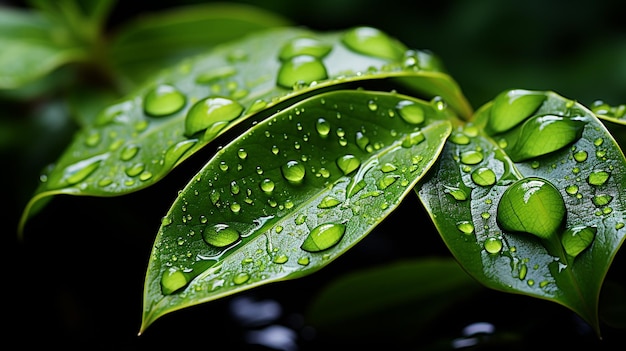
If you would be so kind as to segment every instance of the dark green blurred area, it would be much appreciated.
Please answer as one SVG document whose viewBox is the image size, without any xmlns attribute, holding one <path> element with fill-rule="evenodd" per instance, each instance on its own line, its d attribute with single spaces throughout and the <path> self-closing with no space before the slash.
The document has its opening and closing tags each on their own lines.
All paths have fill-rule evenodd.
<svg viewBox="0 0 626 351">
<path fill-rule="evenodd" d="M 20 345 L 53 345 L 93 350 L 160 349 L 168 346 L 213 348 L 233 341 L 233 349 L 268 349 L 244 343 L 241 325 L 228 317 L 230 303 L 237 298 L 229 298 L 163 317 L 141 339 L 136 337 L 141 317 L 141 296 L 146 263 L 159 222 L 179 190 L 202 163 L 197 158 L 180 167 L 152 189 L 119 198 L 55 198 L 28 228 L 25 244 L 15 251 L 4 287 L 9 293 L 9 335 Z M 296 24 L 316 30 L 339 30 L 358 25 L 375 26 L 415 49 L 428 49 L 438 55 L 475 109 L 509 88 L 551 90 L 588 106 L 598 98 L 612 104 L 626 104 L 626 18 L 623 1 L 547 0 L 471 0 L 421 1 L 379 0 L 255 1 L 238 1 L 277 13 Z M 581 321 L 559 305 L 485 290 L 479 298 L 433 321 L 434 333 L 417 333 L 403 349 L 446 350 L 450 347 L 436 342 L 456 337 L 462 327 L 477 321 L 488 321 L 505 331 L 491 349 L 523 350 L 541 344 L 547 347 L 587 347 L 596 350 L 611 349 L 612 343 L 601 347 Z M 16 103 L 3 94 L 0 101 L 0 154 L 4 165 L 1 178 L 10 207 L 4 210 L 2 233 L 12 244 L 19 216 L 36 185 L 40 170 L 59 156 L 75 128 L 66 104 L 54 99 L 37 98 L 27 103 Z M 338 262 L 311 277 L 261 288 L 243 296 L 279 299 L 292 326 L 297 325 L 308 295 L 342 274 L 401 258 L 418 258 L 431 255 L 449 257 L 448 252 L 414 196 L 403 207 Z M 181 6 L 213 2 L 187 0 L 119 1 L 114 8 L 107 26 L 111 29 L 142 16 Z M 367 334 L 345 346 L 309 336 L 313 340 L 300 349 L 326 349 L 330 346 L 356 347 L 373 345 Z M 624 253 L 619 253 L 609 277 L 619 277 L 614 301 L 624 297 Z M 72 90 L 71 74 L 64 68 L 54 72 L 48 83 L 62 82 L 58 90 Z M 607 326 L 607 339 L 612 342 L 624 340 L 623 326 L 613 329 Z M 623 305 L 616 308 L 614 326 L 623 323 Z M 0 5 L 25 6 L 24 1 L 0 1 Z M 623 138 L 625 127 L 614 128 Z M 401 346 L 387 340 L 382 345 Z M 383 326 L 389 320 L 373 320 Z M 410 312 L 402 317 L 410 322 Z"/>
</svg>

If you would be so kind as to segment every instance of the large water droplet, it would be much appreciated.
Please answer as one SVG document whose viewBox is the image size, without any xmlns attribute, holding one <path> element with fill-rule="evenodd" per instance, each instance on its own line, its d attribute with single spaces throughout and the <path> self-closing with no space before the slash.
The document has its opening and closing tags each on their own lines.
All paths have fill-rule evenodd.
<svg viewBox="0 0 626 351">
<path fill-rule="evenodd" d="M 568 255 L 574 257 L 578 256 L 580 253 L 590 246 L 594 239 L 597 232 L 597 227 L 579 226 L 580 227 L 569 228 L 564 232 L 561 241 L 563 247 Z"/>
<path fill-rule="evenodd" d="M 342 202 L 338 199 L 334 197 L 329 195 L 329 196 L 324 197 L 318 205 L 317 207 L 321 209 L 325 209 L 335 207 L 341 203 Z"/>
<path fill-rule="evenodd" d="M 281 61 L 285 61 L 300 55 L 309 55 L 321 59 L 331 52 L 332 46 L 314 38 L 306 37 L 300 37 L 291 40 L 282 47 L 279 54 L 279 58 Z"/>
<path fill-rule="evenodd" d="M 480 186 L 489 186 L 495 184 L 496 180 L 496 175 L 493 170 L 488 168 L 482 167 L 478 168 L 471 173 L 471 177 L 474 182 L 475 183 Z"/>
<path fill-rule="evenodd" d="M 346 227 L 344 224 L 326 223 L 315 227 L 309 234 L 302 244 L 300 249 L 310 252 L 317 252 L 326 250 L 337 244 L 341 239 L 345 233 Z"/>
<path fill-rule="evenodd" d="M 500 94 L 495 98 L 490 112 L 490 116 L 487 124 L 487 128 L 490 133 L 495 134 L 509 130 L 524 120 L 537 110 L 547 97 L 542 93 L 529 91 L 520 89 L 506 91 Z"/>
<path fill-rule="evenodd" d="M 239 232 L 235 229 L 231 227 L 226 224 L 218 224 L 206 228 L 203 233 L 203 238 L 205 242 L 213 246 L 220 248 L 228 246 L 238 241 L 240 237 Z"/>
<path fill-rule="evenodd" d="M 520 162 L 532 158 L 544 155 L 560 149 L 568 145 L 577 140 L 581 137 L 586 121 L 581 118 L 566 118 L 561 116 L 549 115 L 543 116 L 535 116 L 529 119 L 520 126 L 521 129 L 517 135 L 514 145 L 507 152 L 514 162 Z"/>
<path fill-rule="evenodd" d="M 154 117 L 158 117 L 170 115 L 182 109 L 186 102 L 185 96 L 177 89 L 173 86 L 167 84 L 163 84 L 154 88 L 147 93 L 144 100 L 144 110 L 146 114 Z"/>
<path fill-rule="evenodd" d="M 271 179 L 267 178 L 260 182 L 260 189 L 266 193 L 270 193 L 274 190 L 275 186 L 275 184 Z"/>
<path fill-rule="evenodd" d="M 500 238 L 494 237 L 490 237 L 486 239 L 484 243 L 484 247 L 487 252 L 491 254 L 495 254 L 500 252 L 501 251 L 503 246 L 502 241 Z"/>
<path fill-rule="evenodd" d="M 185 122 L 185 135 L 191 136 L 198 132 L 202 131 L 209 128 L 215 134 L 224 127 L 232 120 L 240 116 L 245 107 L 230 99 L 219 97 L 210 97 L 199 101 L 192 106 L 187 115 Z"/>
<path fill-rule="evenodd" d="M 423 108 L 414 102 L 408 100 L 404 100 L 397 103 L 396 107 L 399 113 L 403 120 L 410 124 L 414 124 L 417 125 L 423 123 L 425 119 L 425 114 Z"/>
<path fill-rule="evenodd" d="M 608 179 L 610 175 L 609 173 L 603 170 L 593 170 L 589 175 L 587 180 L 590 185 L 596 186 L 600 186 L 604 184 Z"/>
<path fill-rule="evenodd" d="M 544 239 L 548 239 L 556 235 L 565 218 L 566 212 L 564 201 L 560 193 L 553 184 L 544 179 L 534 177 L 530 177 L 518 181 L 513 184 L 505 191 L 500 200 L 497 209 L 497 222 L 503 230 L 511 232 L 523 232 L 532 234 Z"/>
<path fill-rule="evenodd" d="M 470 165 L 474 165 L 480 163 L 483 159 L 484 157 L 482 153 L 478 151 L 473 150 L 469 150 L 462 153 L 461 153 L 460 157 L 460 161 L 465 164 Z"/>
<path fill-rule="evenodd" d="M 391 38 L 385 33 L 375 28 L 367 27 L 356 27 L 346 32 L 342 39 L 344 45 L 355 52 L 371 56 L 397 61 L 402 59 L 406 50 L 406 48 L 399 42 Z"/>
<path fill-rule="evenodd" d="M 322 62 L 316 57 L 309 55 L 298 55 L 284 62 L 279 69 L 277 80 L 277 84 L 282 87 L 291 89 L 295 86 L 303 84 L 309 84 L 313 82 L 320 81 L 328 78 L 326 68 Z"/>
<path fill-rule="evenodd" d="M 347 175 L 358 169 L 361 163 L 359 159 L 356 156 L 349 154 L 339 157 L 336 161 L 337 165 L 344 175 Z"/>
<path fill-rule="evenodd" d="M 284 178 L 288 181 L 293 184 L 298 184 L 302 183 L 306 173 L 306 169 L 303 163 L 293 160 L 292 160 L 281 166 L 281 171 Z"/>
<path fill-rule="evenodd" d="M 171 268 L 164 272 L 161 278 L 161 288 L 163 295 L 168 295 L 172 294 L 177 291 L 186 286 L 189 282 L 187 275 L 181 270 L 176 268 Z"/>
</svg>

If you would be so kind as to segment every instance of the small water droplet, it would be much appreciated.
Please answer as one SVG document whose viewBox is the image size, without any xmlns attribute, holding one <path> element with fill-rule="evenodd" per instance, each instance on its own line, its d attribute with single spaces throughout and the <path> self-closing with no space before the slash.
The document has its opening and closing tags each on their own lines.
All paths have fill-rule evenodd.
<svg viewBox="0 0 626 351">
<path fill-rule="evenodd" d="M 332 196 L 329 195 L 324 197 L 318 205 L 317 207 L 321 209 L 325 209 L 335 207 L 341 203 L 341 201 L 336 198 Z"/>
<path fill-rule="evenodd" d="M 387 34 L 375 28 L 369 27 L 356 27 L 346 32 L 343 37 L 342 40 L 345 46 L 355 52 L 366 55 L 397 61 L 402 59 L 406 50 L 406 49 L 402 44 L 388 36 Z"/>
<path fill-rule="evenodd" d="M 425 120 L 425 114 L 423 108 L 416 103 L 408 100 L 404 100 L 399 102 L 396 106 L 398 112 L 404 121 L 410 124 L 417 125 L 422 124 Z"/>
<path fill-rule="evenodd" d="M 355 141 L 358 147 L 363 151 L 367 151 L 367 145 L 368 147 L 370 141 L 368 137 L 364 135 L 365 134 L 359 131 L 356 134 Z"/>
<path fill-rule="evenodd" d="M 496 183 L 496 175 L 493 170 L 488 168 L 482 167 L 478 168 L 471 173 L 471 177 L 474 182 L 475 183 L 480 186 L 490 186 Z"/>
<path fill-rule="evenodd" d="M 318 226 L 313 229 L 301 245 L 301 249 L 310 252 L 318 252 L 326 250 L 337 244 L 342 238 L 347 227 L 343 224 L 331 223 L 326 223 Z"/>
<path fill-rule="evenodd" d="M 444 192 L 451 195 L 455 200 L 460 201 L 464 201 L 468 199 L 468 195 L 464 190 L 457 187 L 447 186 L 443 185 L 445 186 Z"/>
<path fill-rule="evenodd" d="M 603 170 L 595 170 L 590 173 L 590 174 L 587 179 L 587 182 L 591 185 L 596 186 L 600 186 L 604 184 L 608 179 L 610 175 L 609 173 Z"/>
<path fill-rule="evenodd" d="M 594 239 L 597 232 L 597 227 L 579 226 L 572 228 L 568 228 L 563 234 L 561 238 L 561 242 L 563 247 L 568 255 L 574 257 L 578 256 L 582 252 L 590 246 Z"/>
<path fill-rule="evenodd" d="M 468 235 L 473 233 L 475 228 L 474 227 L 473 223 L 469 221 L 462 221 L 457 223 L 457 229 L 463 233 Z"/>
<path fill-rule="evenodd" d="M 377 105 L 376 101 L 373 100 L 369 100 L 367 105 L 369 110 L 372 111 L 376 111 L 378 109 L 378 105 Z"/>
<path fill-rule="evenodd" d="M 240 285 L 245 283 L 250 279 L 250 275 L 248 273 L 244 272 L 240 272 L 233 277 L 233 283 L 237 285 Z"/>
<path fill-rule="evenodd" d="M 235 101 L 221 97 L 209 97 L 195 103 L 190 109 L 185 120 L 185 135 L 191 136 L 201 131 L 205 130 L 213 136 L 218 133 L 222 129 L 231 121 L 240 116 L 244 109 L 244 107 Z"/>
<path fill-rule="evenodd" d="M 587 160 L 588 154 L 587 152 L 583 150 L 578 150 L 580 151 L 575 152 L 573 156 L 576 161 L 579 162 L 583 162 Z"/>
<path fill-rule="evenodd" d="M 469 144 L 471 140 L 470 139 L 467 135 L 461 132 L 455 132 L 457 133 L 453 133 L 450 137 L 450 141 L 455 144 L 460 145 L 465 145 Z"/>
<path fill-rule="evenodd" d="M 483 159 L 484 157 L 482 153 L 478 151 L 474 150 L 470 150 L 462 153 L 461 153 L 460 157 L 460 161 L 465 164 L 470 165 L 474 165 L 480 163 Z"/>
<path fill-rule="evenodd" d="M 407 134 L 402 141 L 402 147 L 407 148 L 409 148 L 418 144 L 425 140 L 425 138 L 424 134 L 420 131 L 417 131 Z"/>
<path fill-rule="evenodd" d="M 314 56 L 308 55 L 297 55 L 283 62 L 279 70 L 276 83 L 281 87 L 291 89 L 295 86 L 303 84 L 309 84 L 313 82 L 317 82 L 328 78 L 328 74 L 322 61 Z"/>
<path fill-rule="evenodd" d="M 279 264 L 283 264 L 287 262 L 288 260 L 288 256 L 284 254 L 280 254 L 282 255 L 278 255 L 273 258 L 273 263 Z"/>
<path fill-rule="evenodd" d="M 315 126 L 318 133 L 322 138 L 325 138 L 330 132 L 330 124 L 326 119 L 322 118 L 318 118 L 318 119 Z"/>
<path fill-rule="evenodd" d="M 260 189 L 266 193 L 270 193 L 274 190 L 275 186 L 274 182 L 271 179 L 268 178 L 264 179 L 260 182 Z"/>
<path fill-rule="evenodd" d="M 496 237 L 490 237 L 486 239 L 484 243 L 484 247 L 487 252 L 491 254 L 495 254 L 500 252 L 502 250 L 503 244 L 501 239 Z"/>
<path fill-rule="evenodd" d="M 154 117 L 158 117 L 170 115 L 182 109 L 186 102 L 185 96 L 177 89 L 174 86 L 166 84 L 162 84 L 150 90 L 146 95 L 144 101 L 144 110 L 146 114 Z"/>
<path fill-rule="evenodd" d="M 297 263 L 303 266 L 307 266 L 310 262 L 310 258 L 305 256 L 306 257 L 302 257 L 297 260 Z"/>
<path fill-rule="evenodd" d="M 397 181 L 397 180 L 401 176 L 393 174 L 388 174 L 390 175 L 386 175 L 379 179 L 377 183 L 377 187 L 381 190 L 383 190 L 387 188 Z"/>
<path fill-rule="evenodd" d="M 105 156 L 99 155 L 83 160 L 79 161 L 66 167 L 63 173 L 60 183 L 68 185 L 73 185 L 83 181 L 90 175 L 97 170 Z"/>
<path fill-rule="evenodd" d="M 120 159 L 123 161 L 128 161 L 135 157 L 140 149 L 137 145 L 132 144 L 124 147 L 121 151 L 120 155 Z"/>
<path fill-rule="evenodd" d="M 608 205 L 613 199 L 613 196 L 612 196 L 608 194 L 598 194 L 593 197 L 592 200 L 595 206 L 599 207 Z"/>
<path fill-rule="evenodd" d="M 170 268 L 164 272 L 161 278 L 161 290 L 164 295 L 170 295 L 179 290 L 185 287 L 189 282 L 188 278 L 185 273 L 181 270 L 177 268 Z"/>
<path fill-rule="evenodd" d="M 573 184 L 566 186 L 565 191 L 570 195 L 575 195 L 577 194 L 579 189 L 578 185 L 574 184 Z"/>
<path fill-rule="evenodd" d="M 220 248 L 228 246 L 238 241 L 240 237 L 240 233 L 235 229 L 231 227 L 226 224 L 216 224 L 216 225 L 206 228 L 203 233 L 203 238 L 206 243 L 213 246 Z"/>
<path fill-rule="evenodd" d="M 295 224 L 298 225 L 304 224 L 306 220 L 307 216 L 303 214 L 299 214 L 294 221 Z"/>
<path fill-rule="evenodd" d="M 248 154 L 247 153 L 245 149 L 241 148 L 240 148 L 237 153 L 238 157 L 243 160 L 246 159 Z"/>
<path fill-rule="evenodd" d="M 304 165 L 298 161 L 292 160 L 281 166 L 281 171 L 284 178 L 288 181 L 293 184 L 298 184 L 302 183 L 306 173 L 306 169 Z"/>
<path fill-rule="evenodd" d="M 344 175 L 347 175 L 351 173 L 359 168 L 361 163 L 359 159 L 356 156 L 349 154 L 339 157 L 336 161 L 337 165 Z"/>
</svg>

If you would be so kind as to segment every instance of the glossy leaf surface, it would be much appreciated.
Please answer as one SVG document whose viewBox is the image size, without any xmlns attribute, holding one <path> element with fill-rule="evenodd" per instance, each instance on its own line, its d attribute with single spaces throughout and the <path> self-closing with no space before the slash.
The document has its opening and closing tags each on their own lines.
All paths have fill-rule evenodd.
<svg viewBox="0 0 626 351">
<path fill-rule="evenodd" d="M 481 283 L 497 290 L 528 295 L 557 302 L 574 311 L 587 321 L 599 335 L 598 298 L 605 275 L 626 234 L 626 161 L 622 152 L 604 126 L 591 111 L 581 105 L 550 92 L 528 92 L 545 94 L 545 100 L 520 123 L 498 133 L 489 135 L 481 131 L 492 119 L 509 118 L 506 109 L 494 109 L 497 99 L 478 110 L 474 123 L 456 127 L 452 134 L 437 165 L 427 180 L 416 189 L 446 244 L 463 267 Z M 518 142 L 536 151 L 533 156 L 521 157 L 516 163 L 510 155 L 518 151 Z M 545 125 L 533 121 L 548 115 L 554 132 L 544 135 Z M 477 173 L 487 173 L 489 169 L 494 177 L 472 177 Z"/>
<path fill-rule="evenodd" d="M 358 242 L 395 208 L 436 160 L 450 132 L 454 113 L 444 105 L 415 99 L 400 94 L 342 90 L 314 96 L 292 106 L 262 122 L 221 149 L 181 192 L 163 221 L 152 251 L 146 279 L 142 331 L 162 315 L 176 310 L 222 297 L 263 284 L 304 276 L 322 268 Z"/>
<path fill-rule="evenodd" d="M 345 83 L 379 79 L 389 79 L 425 95 L 428 99 L 439 96 L 462 117 L 469 117 L 471 110 L 456 84 L 441 68 L 437 58 L 425 52 L 407 50 L 403 44 L 373 28 L 366 28 L 363 40 L 368 45 L 374 43 L 367 55 L 359 53 L 360 41 L 354 39 L 354 32 L 361 28 L 335 33 L 314 33 L 300 28 L 280 28 L 247 37 L 237 42 L 222 45 L 207 54 L 185 61 L 163 73 L 123 100 L 105 109 L 100 113 L 93 126 L 82 129 L 54 166 L 41 176 L 42 182 L 23 213 L 21 228 L 42 198 L 58 194 L 113 196 L 124 194 L 147 187 L 161 179 L 175 167 L 218 136 L 243 120 L 263 110 L 269 110 L 291 98 L 300 98 L 317 89 L 336 89 Z M 398 56 L 392 60 L 388 58 L 389 52 L 395 52 Z M 205 103 L 204 109 L 193 107 Z M 222 109 L 228 102 L 232 103 L 229 108 Z M 376 56 L 376 49 L 385 54 Z M 210 102 L 216 102 L 217 109 Z"/>
</svg>

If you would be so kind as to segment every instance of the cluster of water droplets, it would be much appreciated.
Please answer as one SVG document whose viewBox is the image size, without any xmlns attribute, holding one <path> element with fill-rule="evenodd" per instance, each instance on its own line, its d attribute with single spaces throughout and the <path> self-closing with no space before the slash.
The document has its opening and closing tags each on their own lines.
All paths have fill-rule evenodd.
<svg viewBox="0 0 626 351">
<path fill-rule="evenodd" d="M 567 206 L 576 206 L 587 210 L 592 202 L 595 215 L 605 218 L 612 213 L 611 203 L 616 196 L 605 186 L 610 179 L 613 169 L 602 136 L 591 141 L 581 138 L 588 121 L 583 110 L 570 101 L 563 102 L 559 113 L 547 115 L 542 112 L 541 107 L 549 97 L 546 93 L 521 90 L 513 90 L 504 93 L 494 100 L 485 130 L 497 141 L 497 146 L 481 143 L 485 138 L 475 139 L 479 132 L 470 124 L 453 132 L 449 139 L 456 147 L 456 157 L 463 181 L 458 184 L 443 184 L 444 191 L 459 204 L 469 200 L 481 202 L 481 213 L 475 214 L 475 218 L 458 221 L 457 228 L 462 235 L 480 237 L 485 252 L 489 255 L 503 254 L 511 257 L 518 249 L 507 244 L 507 237 L 502 233 L 526 233 L 534 235 L 544 244 L 550 253 L 566 264 L 592 246 L 598 227 L 588 221 L 566 227 Z M 562 190 L 546 179 L 533 176 L 525 177 L 516 169 L 528 167 L 527 172 L 532 173 L 542 167 L 547 174 L 572 164 L 571 175 L 566 174 L 557 183 L 564 186 Z M 528 271 L 528 258 L 515 260 L 514 273 L 523 281 Z M 571 150 L 562 160 L 543 167 L 547 155 L 560 151 Z M 515 148 L 516 141 L 521 139 L 527 148 L 530 143 L 534 145 L 530 154 Z M 519 157 L 513 162 L 504 156 L 517 153 Z M 615 225 L 616 231 L 624 227 L 624 222 L 618 220 Z M 540 129 L 547 130 L 553 131 L 548 135 L 536 131 Z M 545 287 L 549 281 L 542 281 L 538 286 Z M 530 278 L 527 282 L 531 286 L 536 283 Z M 506 189 L 503 193 L 499 193 L 502 186 Z M 544 122 L 536 123 L 543 116 Z M 482 222 L 477 228 L 476 221 Z M 551 100 L 549 104 L 558 104 Z"/>
</svg>

